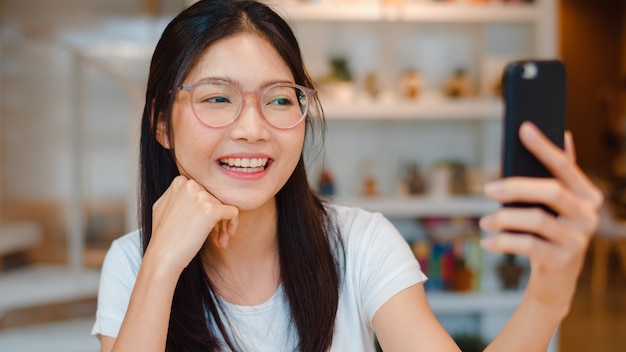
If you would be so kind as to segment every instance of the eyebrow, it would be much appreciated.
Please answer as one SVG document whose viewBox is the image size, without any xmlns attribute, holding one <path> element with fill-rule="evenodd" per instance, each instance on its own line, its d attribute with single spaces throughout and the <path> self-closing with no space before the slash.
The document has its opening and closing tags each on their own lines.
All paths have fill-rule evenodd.
<svg viewBox="0 0 626 352">
<path fill-rule="evenodd" d="M 227 77 L 216 76 L 206 77 L 189 84 L 194 84 L 200 82 L 204 82 L 213 80 L 224 81 L 238 87 L 242 87 L 241 86 L 240 82 Z M 282 83 L 287 83 L 294 84 L 295 82 L 288 80 L 274 79 L 270 79 L 272 80 L 268 80 L 261 82 L 257 89 L 262 89 L 273 84 Z"/>
</svg>

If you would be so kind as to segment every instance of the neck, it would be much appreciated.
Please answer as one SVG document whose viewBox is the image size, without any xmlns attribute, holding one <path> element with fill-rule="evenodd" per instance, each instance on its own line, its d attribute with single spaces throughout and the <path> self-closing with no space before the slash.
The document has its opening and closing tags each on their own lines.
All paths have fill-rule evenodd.
<svg viewBox="0 0 626 352">
<path fill-rule="evenodd" d="M 235 234 L 230 240 L 226 248 L 216 247 L 213 241 L 206 241 L 203 256 L 203 261 L 208 274 L 218 292 L 223 298 L 232 303 L 247 305 L 255 305 L 263 302 L 271 297 L 278 287 L 280 280 L 280 274 L 276 225 L 277 221 L 275 202 L 269 202 L 265 207 L 252 211 L 244 211 L 239 213 L 239 225 Z"/>
</svg>

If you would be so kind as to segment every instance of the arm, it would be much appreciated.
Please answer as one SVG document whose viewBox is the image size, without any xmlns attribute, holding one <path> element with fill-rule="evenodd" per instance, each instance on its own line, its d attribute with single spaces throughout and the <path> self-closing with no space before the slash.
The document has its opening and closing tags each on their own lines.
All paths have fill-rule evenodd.
<svg viewBox="0 0 626 352">
<path fill-rule="evenodd" d="M 380 344 L 384 351 L 398 352 L 403 351 L 409 352 L 418 351 L 461 351 L 436 318 L 428 304 L 423 284 L 419 283 L 408 288 L 396 294 L 377 311 L 373 319 L 373 326 Z"/>
<path fill-rule="evenodd" d="M 197 183 L 180 175 L 172 183 L 168 189 L 153 207 L 153 231 L 150 243 L 144 255 L 130 299 L 128 307 L 117 338 L 101 336 L 101 351 L 164 351 L 165 349 L 171 307 L 175 288 L 180 274 L 202 247 L 210 233 L 214 234 L 211 238 L 220 247 L 226 247 L 228 238 L 236 230 L 238 212 L 236 208 L 221 204 Z"/>
<path fill-rule="evenodd" d="M 164 351 L 170 314 L 170 309 L 175 288 L 179 273 L 159 265 L 158 260 L 145 256 L 138 274 L 137 279 L 120 332 L 117 338 L 102 336 L 101 351 Z"/>
<path fill-rule="evenodd" d="M 485 351 L 545 351 L 554 332 L 568 312 L 575 291 L 577 279 L 582 267 L 587 246 L 598 221 L 597 209 L 602 202 L 601 194 L 575 165 L 572 137 L 566 134 L 566 149 L 565 153 L 553 145 L 531 125 L 525 124 L 520 131 L 522 142 L 555 174 L 555 179 L 508 178 L 486 186 L 486 195 L 499 202 L 519 201 L 545 204 L 559 213 L 557 218 L 538 209 L 523 209 L 503 208 L 480 220 L 482 229 L 498 233 L 481 243 L 485 249 L 495 252 L 528 256 L 531 263 L 531 273 L 528 286 L 520 304 L 503 329 Z M 387 352 L 414 351 L 459 351 L 457 347 L 439 323 L 428 305 L 422 285 L 418 284 L 398 293 L 381 306 L 374 317 L 373 324 L 381 346 Z M 506 233 L 507 229 L 522 233 Z"/>
<path fill-rule="evenodd" d="M 555 217 L 537 209 L 523 209 L 503 208 L 480 220 L 483 230 L 495 232 L 495 236 L 485 239 L 481 245 L 489 251 L 527 256 L 531 264 L 531 272 L 528 285 L 521 303 L 505 327 L 489 346 L 486 351 L 545 351 L 554 332 L 568 312 L 575 292 L 577 280 L 583 265 L 586 249 L 598 223 L 598 209 L 602 202 L 601 192 L 596 188 L 575 164 L 574 148 L 571 135 L 567 133 L 565 153 L 553 145 L 531 124 L 525 122 L 520 129 L 520 137 L 525 146 L 553 173 L 554 179 L 534 179 L 514 177 L 496 182 L 486 187 L 487 196 L 500 202 L 520 201 L 546 204 L 560 215 Z M 525 233 L 506 233 L 507 229 Z"/>
</svg>

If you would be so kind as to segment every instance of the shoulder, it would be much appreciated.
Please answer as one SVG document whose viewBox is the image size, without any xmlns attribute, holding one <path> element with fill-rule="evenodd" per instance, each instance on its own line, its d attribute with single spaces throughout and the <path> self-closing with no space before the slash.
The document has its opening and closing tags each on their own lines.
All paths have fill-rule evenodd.
<svg viewBox="0 0 626 352">
<path fill-rule="evenodd" d="M 98 306 L 96 314 L 96 320 L 91 334 L 116 337 L 118 333 L 126 312 L 140 265 L 141 265 L 142 255 L 141 237 L 138 231 L 133 231 L 113 241 L 107 253 L 102 266 L 98 296 Z"/>
<path fill-rule="evenodd" d="M 140 267 L 143 255 L 139 231 L 133 231 L 113 241 L 106 255 L 102 266 L 100 288 L 100 294 L 106 291 L 111 294 L 115 295 L 117 291 L 123 288 L 128 291 L 132 290 L 133 285 Z"/>
<path fill-rule="evenodd" d="M 134 258 L 141 258 L 143 250 L 142 249 L 141 238 L 139 230 L 135 230 L 122 236 L 118 238 L 113 241 L 110 248 L 108 252 L 110 254 L 117 254 L 126 256 Z"/>
<path fill-rule="evenodd" d="M 366 226 L 381 222 L 386 222 L 385 218 L 381 213 L 368 211 L 358 207 L 334 204 L 328 206 L 330 213 L 336 217 L 337 223 L 341 228 L 350 228 L 354 226 Z"/>
<path fill-rule="evenodd" d="M 361 263 L 365 260 L 367 262 L 376 262 L 382 259 L 381 256 L 395 255 L 398 251 L 406 251 L 408 245 L 405 239 L 391 222 L 379 212 L 371 212 L 357 207 L 338 205 L 332 205 L 328 212 L 335 217 L 335 225 L 344 249 L 345 257 L 348 262 L 355 261 Z"/>
<path fill-rule="evenodd" d="M 107 252 L 103 265 L 103 272 L 112 271 L 117 271 L 123 268 L 125 272 L 137 273 L 142 259 L 143 253 L 140 233 L 138 229 L 114 240 Z"/>
<path fill-rule="evenodd" d="M 361 241 L 373 236 L 380 237 L 385 237 L 389 236 L 396 237 L 399 233 L 389 220 L 380 213 L 376 212 L 371 212 L 357 207 L 338 205 L 334 204 L 329 206 L 329 213 L 334 214 L 336 225 L 341 235 L 343 241 Z"/>
<path fill-rule="evenodd" d="M 352 312 L 358 312 L 359 318 L 370 324 L 376 311 L 395 294 L 425 279 L 417 261 L 405 239 L 388 219 L 380 213 L 372 212 L 356 207 L 334 205 L 329 209 L 329 213 L 334 214 L 337 228 L 344 246 L 344 269 L 342 299 L 342 312 L 348 316 Z"/>
</svg>

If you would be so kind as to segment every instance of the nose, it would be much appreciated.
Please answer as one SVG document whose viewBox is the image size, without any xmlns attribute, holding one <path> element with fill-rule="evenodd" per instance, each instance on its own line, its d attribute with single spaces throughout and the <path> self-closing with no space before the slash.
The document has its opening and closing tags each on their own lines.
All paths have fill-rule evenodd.
<svg viewBox="0 0 626 352">
<path fill-rule="evenodd" d="M 231 138 L 238 140 L 244 140 L 249 143 L 253 143 L 259 141 L 269 139 L 270 135 L 269 127 L 265 121 L 257 101 L 254 99 L 245 99 L 239 115 L 233 124 L 230 133 Z"/>
</svg>

